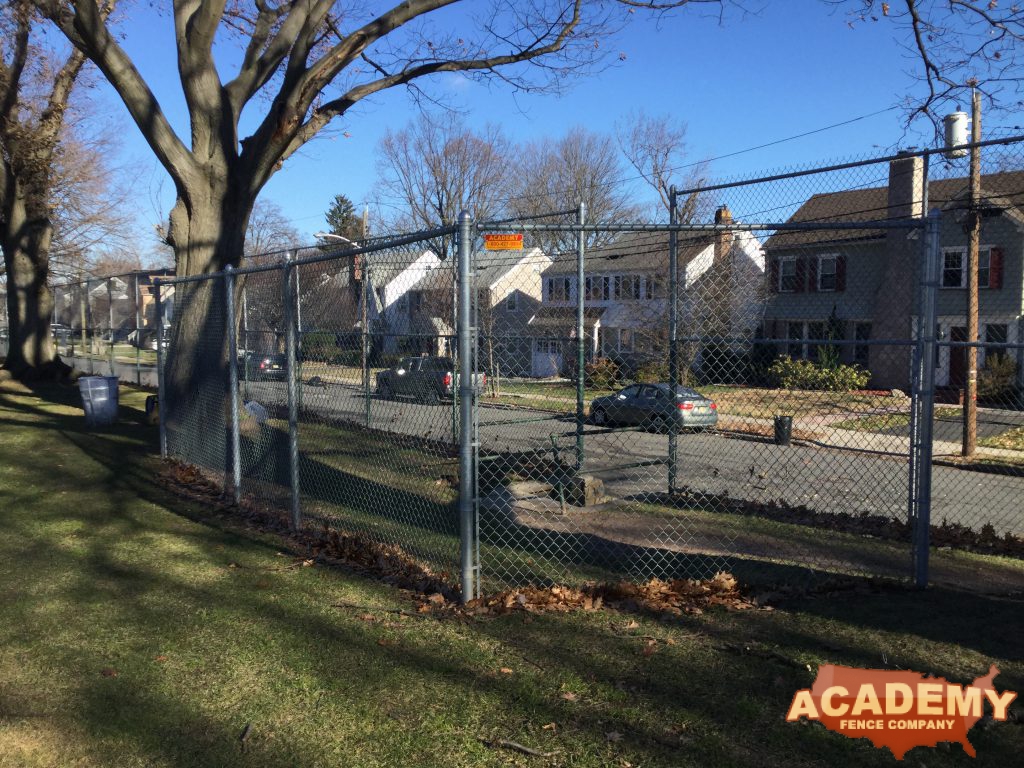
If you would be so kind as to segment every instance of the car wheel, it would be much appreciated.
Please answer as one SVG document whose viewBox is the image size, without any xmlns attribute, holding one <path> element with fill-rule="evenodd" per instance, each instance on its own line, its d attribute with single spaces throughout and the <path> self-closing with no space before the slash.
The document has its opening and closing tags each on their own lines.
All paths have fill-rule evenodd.
<svg viewBox="0 0 1024 768">
<path fill-rule="evenodd" d="M 439 397 L 436 391 L 429 389 L 423 395 L 421 399 L 424 404 L 429 405 L 437 405 L 439 402 Z"/>
<path fill-rule="evenodd" d="M 382 383 L 379 388 L 379 394 L 382 399 L 390 400 L 393 396 L 392 390 L 389 384 L 385 383 Z"/>
<path fill-rule="evenodd" d="M 594 424 L 598 426 L 603 426 L 608 424 L 607 414 L 603 408 L 598 407 L 594 409 L 591 415 Z"/>
</svg>

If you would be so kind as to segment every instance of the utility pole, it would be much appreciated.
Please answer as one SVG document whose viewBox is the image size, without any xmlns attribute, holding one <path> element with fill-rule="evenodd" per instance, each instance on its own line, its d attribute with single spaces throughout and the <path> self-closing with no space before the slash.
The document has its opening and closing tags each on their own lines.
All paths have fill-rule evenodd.
<svg viewBox="0 0 1024 768">
<path fill-rule="evenodd" d="M 967 372 L 963 408 L 963 433 L 962 454 L 965 458 L 973 456 L 976 450 L 977 438 L 977 370 L 978 350 L 976 345 L 979 335 L 979 295 L 978 274 L 981 221 L 980 208 L 980 149 L 977 144 L 981 141 L 981 93 L 975 88 L 972 92 L 972 109 L 970 167 L 970 196 L 968 226 L 967 273 L 967 342 L 973 345 L 966 348 Z"/>
</svg>

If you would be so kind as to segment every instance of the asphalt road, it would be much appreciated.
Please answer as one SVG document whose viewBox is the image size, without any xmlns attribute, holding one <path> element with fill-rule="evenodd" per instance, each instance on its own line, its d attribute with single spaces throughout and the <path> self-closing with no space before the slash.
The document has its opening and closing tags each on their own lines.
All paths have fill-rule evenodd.
<svg viewBox="0 0 1024 768">
<path fill-rule="evenodd" d="M 821 512 L 871 513 L 905 519 L 907 514 L 908 459 L 863 452 L 794 445 L 786 447 L 765 441 L 711 432 L 678 436 L 678 485 L 698 492 L 762 503 L 780 502 Z M 587 424 L 584 429 L 584 471 L 601 479 L 610 496 L 645 501 L 667 491 L 668 468 L 664 463 L 635 466 L 667 458 L 667 435 L 630 429 L 602 430 Z M 933 472 L 932 523 L 947 520 L 977 529 L 990 522 L 997 532 L 1024 535 L 1024 514 L 1020 500 L 1024 494 L 1024 478 L 935 466 Z M 518 452 L 556 447 L 563 459 L 571 463 L 575 456 L 576 432 L 574 418 L 523 408 L 483 407 L 479 408 L 479 438 L 482 451 Z M 452 440 L 452 404 L 426 405 L 408 401 L 369 398 L 372 428 L 436 440 Z M 365 423 L 367 401 L 358 389 L 341 385 L 302 386 L 302 421 L 322 417 Z M 269 406 L 287 403 L 284 382 L 249 382 L 249 397 Z"/>
</svg>

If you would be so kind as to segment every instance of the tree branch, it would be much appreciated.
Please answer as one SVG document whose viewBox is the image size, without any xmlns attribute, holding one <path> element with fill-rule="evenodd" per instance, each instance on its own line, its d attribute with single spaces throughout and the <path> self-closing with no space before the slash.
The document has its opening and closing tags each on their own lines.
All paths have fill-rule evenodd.
<svg viewBox="0 0 1024 768">
<path fill-rule="evenodd" d="M 53 21 L 69 40 L 92 60 L 119 94 L 130 114 L 163 166 L 180 186 L 182 169 L 195 169 L 195 163 L 190 153 L 171 127 L 155 96 L 131 60 L 109 31 L 94 0 L 72 0 L 69 7 L 58 0 L 34 0 L 42 15 Z"/>
</svg>

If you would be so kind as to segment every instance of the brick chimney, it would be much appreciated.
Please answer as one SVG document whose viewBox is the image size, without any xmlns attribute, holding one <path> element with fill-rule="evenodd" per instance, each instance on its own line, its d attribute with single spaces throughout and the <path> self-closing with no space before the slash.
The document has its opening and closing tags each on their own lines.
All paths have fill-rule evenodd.
<svg viewBox="0 0 1024 768">
<path fill-rule="evenodd" d="M 872 339 L 911 339 L 911 322 L 916 306 L 916 265 L 920 259 L 921 239 L 908 237 L 910 230 L 899 228 L 887 230 L 884 236 L 884 273 L 876 293 L 872 323 Z M 890 163 L 886 210 L 878 212 L 878 218 L 889 219 L 920 217 L 924 209 L 924 184 L 923 161 L 920 155 L 905 152 Z M 870 349 L 869 368 L 872 374 L 872 387 L 908 389 L 910 373 L 910 347 L 876 347 Z"/>
<path fill-rule="evenodd" d="M 722 231 L 716 232 L 714 254 L 714 262 L 719 263 L 722 259 L 727 257 L 731 248 L 734 236 L 731 230 Z M 717 225 L 723 225 L 727 226 L 733 223 L 733 217 L 727 205 L 722 205 L 716 210 L 714 223 Z"/>
</svg>

